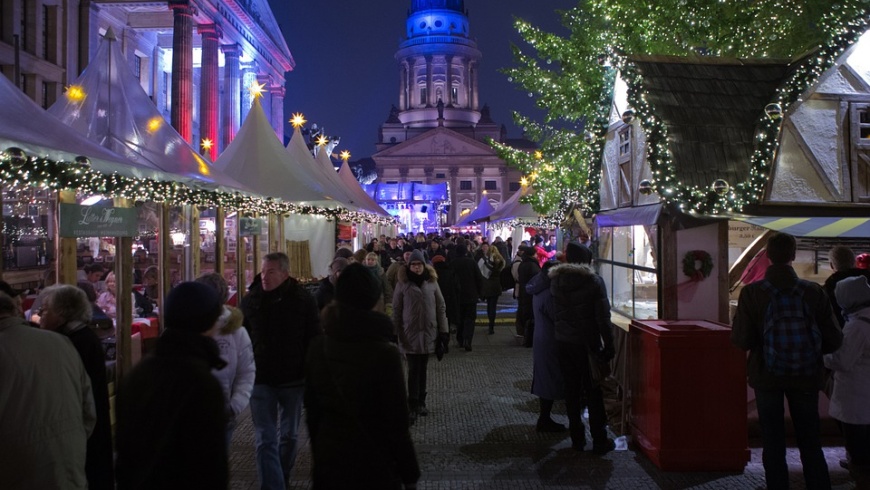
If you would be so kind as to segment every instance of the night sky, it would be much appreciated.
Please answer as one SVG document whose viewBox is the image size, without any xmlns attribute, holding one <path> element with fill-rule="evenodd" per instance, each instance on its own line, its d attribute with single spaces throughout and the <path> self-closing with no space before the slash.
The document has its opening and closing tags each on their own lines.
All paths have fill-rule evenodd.
<svg viewBox="0 0 870 490">
<path fill-rule="evenodd" d="M 302 112 L 308 121 L 323 127 L 328 135 L 341 137 L 341 143 L 335 151 L 350 150 L 353 161 L 374 154 L 379 125 L 387 119 L 391 105 L 398 105 L 399 70 L 394 55 L 403 37 L 410 0 L 269 0 L 296 63 L 295 70 L 286 75 L 285 120 L 294 112 Z M 522 131 L 513 124 L 510 111 L 516 110 L 539 119 L 542 114 L 528 94 L 519 90 L 499 69 L 515 65 L 510 50 L 510 43 L 528 49 L 512 25 L 515 16 L 551 32 L 568 34 L 555 11 L 576 6 L 577 0 L 466 0 L 471 36 L 476 39 L 482 55 L 479 85 L 481 106 L 488 103 L 494 120 L 508 128 L 508 137 L 519 137 Z"/>
</svg>

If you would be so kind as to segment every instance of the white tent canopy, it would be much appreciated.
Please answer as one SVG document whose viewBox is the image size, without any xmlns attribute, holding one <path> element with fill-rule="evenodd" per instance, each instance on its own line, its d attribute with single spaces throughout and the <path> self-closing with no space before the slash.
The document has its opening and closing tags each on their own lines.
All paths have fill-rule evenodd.
<svg viewBox="0 0 870 490">
<path fill-rule="evenodd" d="M 495 210 L 485 194 L 481 196 L 481 200 L 477 207 L 471 212 L 458 222 L 451 226 L 455 227 L 462 227 L 469 226 L 473 223 L 488 221 L 490 216 Z"/>
<path fill-rule="evenodd" d="M 350 203 L 351 200 L 343 189 L 344 186 L 339 182 L 334 170 L 331 171 L 326 168 L 324 164 L 317 162 L 305 142 L 299 127 L 296 127 L 286 148 L 288 154 L 293 165 L 303 169 L 322 185 L 326 195 L 335 200 L 344 207 L 355 212 L 360 208 Z"/>
<path fill-rule="evenodd" d="M 523 186 L 489 216 L 489 221 L 493 222 L 511 220 L 537 221 L 541 215 L 535 211 L 530 204 L 520 202 L 520 198 L 530 194 L 534 190 L 529 186 Z"/>
<path fill-rule="evenodd" d="M 215 186 L 223 186 L 231 190 L 247 190 L 244 186 L 217 171 L 207 160 L 196 152 L 164 119 L 130 70 L 110 29 L 101 41 L 93 59 L 78 79 L 74 81 L 64 98 L 60 99 L 49 109 L 50 113 L 89 139 L 135 162 L 142 162 L 168 173 L 175 174 L 193 182 Z"/>
<path fill-rule="evenodd" d="M 133 162 L 89 140 L 45 111 L 18 89 L 5 76 L 0 76 L 0 98 L 3 102 L 3 111 L 0 111 L 0 149 L 4 150 L 13 147 L 21 148 L 29 156 L 45 157 L 57 161 L 61 160 L 72 161 L 79 155 L 88 157 L 93 169 L 106 174 L 115 172 L 126 177 L 147 178 L 166 180 L 166 174 L 147 162 Z"/>
<path fill-rule="evenodd" d="M 259 98 L 256 98 L 242 126 L 229 146 L 224 150 L 215 163 L 216 168 L 241 183 L 261 194 L 291 202 L 331 208 L 338 207 L 339 203 L 327 195 L 325 186 L 304 168 L 293 161 L 281 142 L 277 137 L 263 110 Z"/>
<path fill-rule="evenodd" d="M 361 186 L 359 182 L 354 175 L 347 162 L 343 162 L 338 173 L 339 178 L 354 200 L 357 205 L 366 210 L 387 217 L 391 215 L 381 208 Z"/>
</svg>

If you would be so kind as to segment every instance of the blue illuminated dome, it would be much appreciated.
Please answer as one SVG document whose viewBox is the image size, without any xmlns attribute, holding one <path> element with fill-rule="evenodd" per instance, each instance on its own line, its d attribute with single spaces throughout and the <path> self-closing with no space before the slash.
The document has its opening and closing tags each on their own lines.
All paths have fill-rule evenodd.
<svg viewBox="0 0 870 490">
<path fill-rule="evenodd" d="M 411 11 L 412 13 L 423 10 L 439 9 L 454 10 L 461 12 L 464 12 L 464 0 L 412 0 L 412 6 Z"/>
<path fill-rule="evenodd" d="M 446 35 L 467 38 L 469 34 L 468 29 L 468 20 L 465 14 L 463 0 L 414 0 L 406 24 L 407 39 L 423 36 Z"/>
</svg>

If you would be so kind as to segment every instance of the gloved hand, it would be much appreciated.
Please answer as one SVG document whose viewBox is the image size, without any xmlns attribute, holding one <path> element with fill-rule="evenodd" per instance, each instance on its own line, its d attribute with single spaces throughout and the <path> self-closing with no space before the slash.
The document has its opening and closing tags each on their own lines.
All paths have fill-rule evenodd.
<svg viewBox="0 0 870 490">
<path fill-rule="evenodd" d="M 436 339 L 435 344 L 435 354 L 438 361 L 442 360 L 443 356 L 449 352 L 449 333 L 439 333 Z"/>
<path fill-rule="evenodd" d="M 599 351 L 594 354 L 595 357 L 598 362 L 605 363 L 610 362 L 615 356 L 615 350 L 613 345 L 606 345 Z"/>
</svg>

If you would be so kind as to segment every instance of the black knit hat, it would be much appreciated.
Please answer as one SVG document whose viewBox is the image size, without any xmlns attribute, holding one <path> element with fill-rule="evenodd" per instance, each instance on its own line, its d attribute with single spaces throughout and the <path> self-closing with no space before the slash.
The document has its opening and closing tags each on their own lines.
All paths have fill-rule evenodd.
<svg viewBox="0 0 870 490">
<path fill-rule="evenodd" d="M 418 249 L 412 252 L 408 262 L 409 265 L 414 262 L 420 262 L 425 265 L 426 261 L 425 257 L 422 252 Z"/>
<path fill-rule="evenodd" d="M 171 290 L 165 302 L 164 318 L 167 329 L 176 329 L 199 333 L 207 331 L 212 328 L 223 310 L 223 306 L 214 288 L 198 282 L 183 282 Z"/>
<path fill-rule="evenodd" d="M 568 263 L 590 264 L 592 260 L 592 252 L 585 246 L 576 242 L 569 242 L 566 248 L 565 256 Z"/>
<path fill-rule="evenodd" d="M 382 287 L 377 277 L 364 265 L 357 263 L 353 263 L 346 266 L 339 276 L 335 288 L 335 299 L 338 303 L 364 310 L 369 310 L 375 305 L 382 295 Z"/>
</svg>

